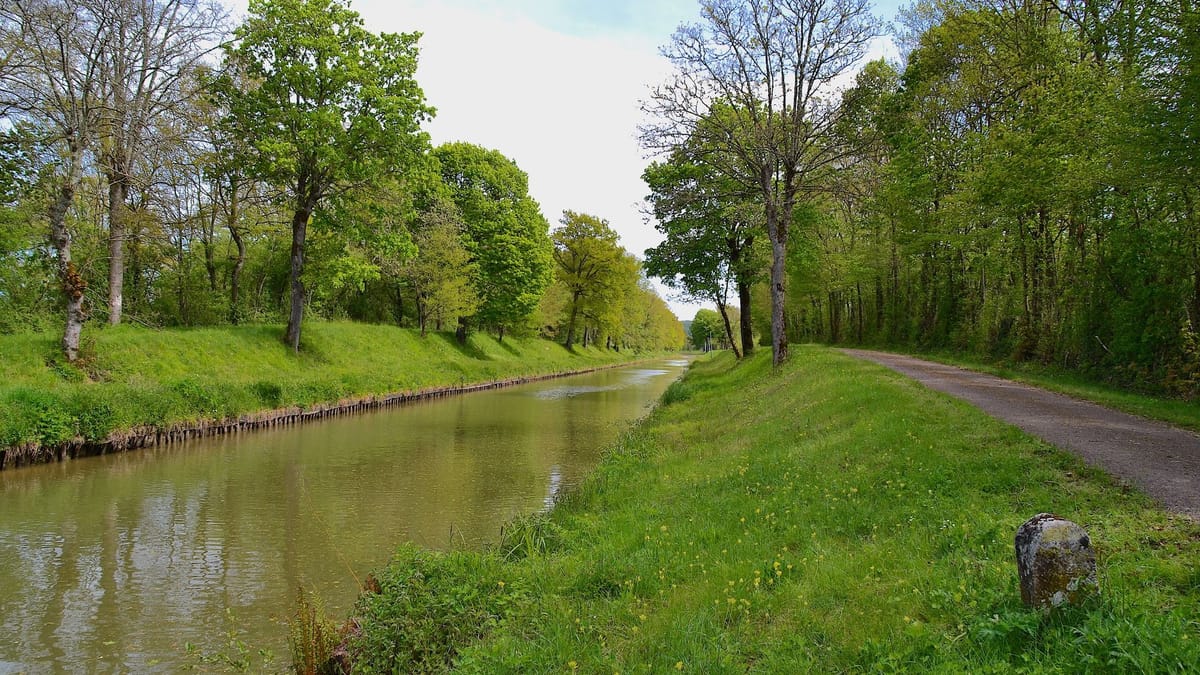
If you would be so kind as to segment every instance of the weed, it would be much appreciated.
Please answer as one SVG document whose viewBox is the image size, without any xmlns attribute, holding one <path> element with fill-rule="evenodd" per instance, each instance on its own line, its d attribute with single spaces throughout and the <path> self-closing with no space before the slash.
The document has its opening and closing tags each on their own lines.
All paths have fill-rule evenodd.
<svg viewBox="0 0 1200 675">
<path fill-rule="evenodd" d="M 289 645 L 292 656 L 292 669 L 298 675 L 338 675 L 341 670 L 333 659 L 334 651 L 338 646 L 342 639 L 336 623 L 328 618 L 321 600 L 314 591 L 306 593 L 301 587 L 297 592 L 297 605 L 289 622 Z"/>
</svg>

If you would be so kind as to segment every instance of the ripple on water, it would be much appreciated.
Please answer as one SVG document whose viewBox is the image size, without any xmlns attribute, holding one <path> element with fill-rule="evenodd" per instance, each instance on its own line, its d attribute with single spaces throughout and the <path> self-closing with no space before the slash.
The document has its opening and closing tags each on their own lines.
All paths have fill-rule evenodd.
<svg viewBox="0 0 1200 675">
<path fill-rule="evenodd" d="M 550 400 L 554 400 L 568 398 L 585 394 L 617 390 L 618 386 L 562 386 L 541 390 L 533 393 L 533 396 L 539 399 Z"/>
</svg>

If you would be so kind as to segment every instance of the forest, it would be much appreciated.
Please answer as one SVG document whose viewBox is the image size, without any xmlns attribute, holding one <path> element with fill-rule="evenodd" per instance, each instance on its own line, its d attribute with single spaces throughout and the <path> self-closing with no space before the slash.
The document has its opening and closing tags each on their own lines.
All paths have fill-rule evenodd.
<svg viewBox="0 0 1200 675">
<path fill-rule="evenodd" d="M 677 71 L 644 105 L 657 121 L 643 130 L 643 144 L 663 154 L 645 173 L 664 243 L 648 252 L 648 268 L 671 275 L 687 292 L 719 302 L 739 296 L 743 322 L 776 346 L 807 341 L 949 351 L 1045 364 L 1089 373 L 1121 384 L 1190 398 L 1200 392 L 1200 222 L 1196 211 L 1200 83 L 1200 16 L 1190 2 L 1098 0 L 939 0 L 918 2 L 902 12 L 893 28 L 902 58 L 855 67 L 882 28 L 864 3 L 847 0 L 823 3 L 772 2 L 756 7 L 726 1 L 707 2 L 703 22 L 679 31 L 665 49 Z M 834 26 L 808 44 L 789 25 Z"/>
<path fill-rule="evenodd" d="M 565 343 L 634 350 L 680 348 L 683 329 L 604 218 L 566 211 L 553 230 L 528 190 L 527 174 L 500 152 L 463 141 L 433 146 L 422 126 L 435 114 L 416 80 L 419 34 L 373 34 L 347 4 L 338 0 L 253 0 L 245 20 L 234 28 L 225 8 L 214 0 L 13 0 L 0 7 L 0 256 L 0 334 L 38 332 L 62 335 L 63 357 L 71 362 L 88 353 L 90 331 L 124 322 L 153 328 L 286 323 L 285 343 L 299 351 L 304 318 L 343 319 L 446 331 L 545 336 Z"/>
</svg>

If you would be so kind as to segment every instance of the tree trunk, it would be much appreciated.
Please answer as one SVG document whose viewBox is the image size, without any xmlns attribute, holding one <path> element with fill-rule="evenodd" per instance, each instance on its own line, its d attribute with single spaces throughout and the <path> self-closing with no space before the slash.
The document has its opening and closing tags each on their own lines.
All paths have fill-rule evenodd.
<svg viewBox="0 0 1200 675">
<path fill-rule="evenodd" d="M 741 354 L 733 337 L 731 324 L 726 307 L 723 303 L 717 303 L 718 310 L 723 321 L 726 336 L 729 342 L 731 348 L 737 359 L 741 359 Z"/>
<path fill-rule="evenodd" d="M 456 329 L 456 340 L 461 344 L 465 344 L 467 340 L 467 328 L 466 319 L 463 317 L 459 317 Z"/>
<path fill-rule="evenodd" d="M 426 335 L 427 314 L 426 303 L 423 302 L 421 294 L 417 293 L 415 301 L 418 321 L 420 330 L 420 334 L 423 339 Z"/>
<path fill-rule="evenodd" d="M 581 292 L 575 291 L 572 296 L 571 311 L 569 319 L 565 345 L 568 349 L 571 348 L 574 342 L 575 329 L 578 311 L 578 303 Z"/>
<path fill-rule="evenodd" d="M 245 243 L 237 227 L 230 223 L 229 232 L 237 250 L 237 255 L 231 272 L 230 283 L 230 322 L 234 325 L 238 325 L 242 314 L 240 306 L 240 290 L 241 278 L 244 267 L 246 250 Z"/>
<path fill-rule="evenodd" d="M 312 212 L 310 207 L 302 207 L 295 212 L 292 223 L 292 240 L 290 256 L 290 312 L 284 341 L 293 351 L 298 353 L 301 335 L 301 323 L 303 315 L 304 297 L 305 292 L 302 277 L 304 262 L 304 250 L 307 225 Z"/>
<path fill-rule="evenodd" d="M 124 177 L 118 173 L 109 173 L 108 178 L 109 253 L 109 275 L 108 324 L 117 326 L 121 321 L 123 304 L 124 258 L 124 244 L 126 236 L 126 212 L 127 183 Z"/>
<path fill-rule="evenodd" d="M 737 283 L 739 300 L 740 334 L 743 355 L 749 357 L 754 350 L 750 290 L 749 284 L 739 280 Z"/>
<path fill-rule="evenodd" d="M 788 221 L 791 217 L 791 209 L 785 206 L 783 214 L 773 203 L 767 205 L 767 227 L 772 248 L 772 261 L 770 273 L 771 319 L 773 362 L 774 367 L 780 366 L 787 358 L 787 341 L 785 321 L 786 274 L 785 267 Z"/>
<path fill-rule="evenodd" d="M 863 343 L 864 333 L 863 300 L 861 282 L 856 282 L 857 306 L 856 318 L 857 320 L 857 344 L 861 345 Z"/>
<path fill-rule="evenodd" d="M 67 173 L 55 199 L 50 206 L 49 215 L 51 230 L 51 241 L 56 251 L 59 275 L 66 300 L 66 323 L 61 345 L 68 361 L 74 362 L 78 357 L 84 315 L 83 306 L 86 283 L 74 266 L 71 257 L 71 237 L 65 223 L 66 214 L 74 199 L 81 151 L 76 142 L 70 142 Z"/>
</svg>

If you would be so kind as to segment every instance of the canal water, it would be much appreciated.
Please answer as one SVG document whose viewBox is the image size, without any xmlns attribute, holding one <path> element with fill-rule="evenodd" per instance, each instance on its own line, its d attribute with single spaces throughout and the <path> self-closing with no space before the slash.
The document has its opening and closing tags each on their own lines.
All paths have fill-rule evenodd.
<svg viewBox="0 0 1200 675">
<path fill-rule="evenodd" d="M 83 672 L 174 672 L 197 661 L 186 645 L 211 655 L 228 649 L 231 631 L 253 651 L 270 648 L 282 668 L 288 664 L 285 619 L 295 604 L 298 588 L 317 591 L 334 617 L 351 609 L 362 577 L 386 563 L 397 543 L 409 541 L 435 549 L 476 547 L 497 538 L 501 524 L 515 516 L 549 507 L 557 493 L 579 482 L 597 462 L 603 447 L 648 410 L 686 365 L 686 360 L 665 361 L 443 399 L 305 425 L 56 464 L 0 472 L 0 673 Z"/>
</svg>

